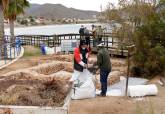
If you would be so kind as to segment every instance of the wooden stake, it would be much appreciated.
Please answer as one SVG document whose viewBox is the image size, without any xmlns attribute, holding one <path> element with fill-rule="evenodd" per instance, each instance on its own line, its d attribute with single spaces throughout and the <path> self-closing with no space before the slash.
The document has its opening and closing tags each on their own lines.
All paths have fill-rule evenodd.
<svg viewBox="0 0 165 114">
<path fill-rule="evenodd" d="M 130 72 L 129 74 L 130 68 L 130 61 L 131 51 L 133 51 L 133 48 L 136 46 L 134 45 L 130 45 L 132 46 L 127 46 L 128 50 L 128 54 L 127 59 L 128 63 L 127 72 L 126 84 L 125 95 L 126 99 L 128 95 L 127 96 L 128 90 L 128 86 L 129 78 Z"/>
<path fill-rule="evenodd" d="M 128 47 L 128 54 L 127 59 L 128 63 L 127 72 L 126 85 L 125 93 L 125 97 L 127 97 L 128 87 L 129 75 L 130 63 L 130 49 Z"/>
</svg>

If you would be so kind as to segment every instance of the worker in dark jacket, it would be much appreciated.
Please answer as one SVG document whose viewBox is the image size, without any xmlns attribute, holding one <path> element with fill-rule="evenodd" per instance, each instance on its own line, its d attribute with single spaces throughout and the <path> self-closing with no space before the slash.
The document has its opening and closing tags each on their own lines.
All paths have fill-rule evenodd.
<svg viewBox="0 0 165 114">
<path fill-rule="evenodd" d="M 86 42 L 89 49 L 90 51 L 90 34 L 89 30 L 85 27 L 84 29 L 84 33 Z"/>
<path fill-rule="evenodd" d="M 85 40 L 80 40 L 80 44 L 79 47 L 75 48 L 74 51 L 74 72 L 71 79 L 70 78 L 70 82 L 72 82 L 78 79 L 79 75 L 83 72 L 83 70 L 87 68 L 87 64 L 89 55 L 89 49 L 88 48 Z"/>
<path fill-rule="evenodd" d="M 100 96 L 106 96 L 107 88 L 107 82 L 108 76 L 111 71 L 111 65 L 110 56 L 108 51 L 103 44 L 104 43 L 102 43 L 98 45 L 98 49 L 97 60 L 97 64 L 100 70 L 100 76 L 101 90 Z"/>
<path fill-rule="evenodd" d="M 83 25 L 82 24 L 80 30 L 79 28 L 80 40 L 84 40 L 84 29 L 85 29 Z"/>
</svg>

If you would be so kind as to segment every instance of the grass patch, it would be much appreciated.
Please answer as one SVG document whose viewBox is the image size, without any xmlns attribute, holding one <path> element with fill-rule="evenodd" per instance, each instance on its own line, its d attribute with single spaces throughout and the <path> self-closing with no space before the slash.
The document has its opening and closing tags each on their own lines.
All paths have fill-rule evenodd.
<svg viewBox="0 0 165 114">
<path fill-rule="evenodd" d="M 27 57 L 38 56 L 42 55 L 41 52 L 40 48 L 39 47 L 31 46 L 25 46 L 24 49 L 25 47 L 25 51 L 23 57 Z"/>
</svg>

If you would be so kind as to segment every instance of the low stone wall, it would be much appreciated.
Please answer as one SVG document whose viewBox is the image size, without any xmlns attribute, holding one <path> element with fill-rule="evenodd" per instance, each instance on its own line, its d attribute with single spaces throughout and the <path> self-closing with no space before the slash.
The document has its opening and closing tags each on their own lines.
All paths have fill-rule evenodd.
<svg viewBox="0 0 165 114">
<path fill-rule="evenodd" d="M 71 62 L 57 61 L 53 61 L 50 63 L 40 64 L 37 66 L 36 66 L 29 68 L 19 70 L 10 72 L 1 77 L 0 81 L 1 80 L 5 79 L 20 80 L 29 80 L 30 83 L 30 80 L 38 80 L 40 81 L 47 80 L 51 82 L 51 80 L 57 80 L 57 84 L 58 82 L 58 80 L 69 80 L 72 74 L 73 68 L 72 69 L 72 64 Z M 68 91 L 70 91 L 64 101 L 64 104 L 60 107 L 55 107 L 41 106 L 43 107 L 37 106 L 10 106 L 0 105 L 0 114 L 6 114 L 4 113 L 11 114 L 49 114 L 68 114 L 69 106 L 71 98 L 70 99 L 71 90 Z M 64 90 L 65 89 L 68 88 L 67 83 L 64 86 Z M 66 86 L 66 88 L 65 87 Z"/>
</svg>

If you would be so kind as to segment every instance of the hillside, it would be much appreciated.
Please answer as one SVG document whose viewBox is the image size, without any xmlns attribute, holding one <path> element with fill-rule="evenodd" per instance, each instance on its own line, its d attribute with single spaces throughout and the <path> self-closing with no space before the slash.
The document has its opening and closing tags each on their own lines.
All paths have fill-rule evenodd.
<svg viewBox="0 0 165 114">
<path fill-rule="evenodd" d="M 69 18 L 87 19 L 92 19 L 94 15 L 98 15 L 99 12 L 95 11 L 88 11 L 80 10 L 72 8 L 68 8 L 60 4 L 45 4 L 41 5 L 37 4 L 31 4 L 30 8 L 26 9 L 25 14 L 25 16 L 30 16 L 41 17 L 45 17 L 49 19 L 54 19 Z"/>
</svg>

